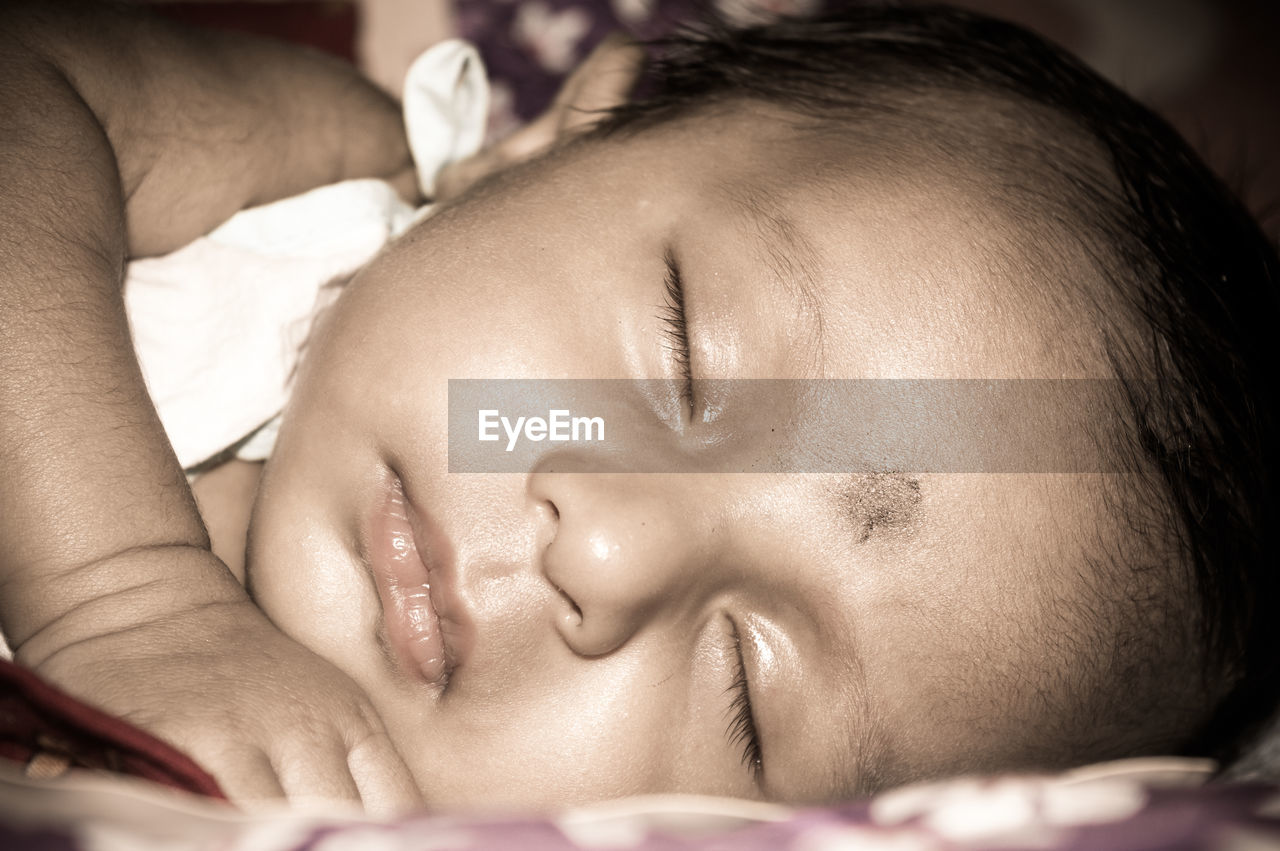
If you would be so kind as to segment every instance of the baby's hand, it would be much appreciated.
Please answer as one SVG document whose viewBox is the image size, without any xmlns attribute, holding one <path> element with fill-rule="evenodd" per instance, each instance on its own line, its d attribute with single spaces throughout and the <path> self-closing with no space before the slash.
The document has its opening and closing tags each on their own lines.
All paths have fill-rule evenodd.
<svg viewBox="0 0 1280 851">
<path fill-rule="evenodd" d="M 231 800 L 243 805 L 284 797 L 294 801 L 339 799 L 357 802 L 376 815 L 402 812 L 421 805 L 419 791 L 368 698 L 343 672 L 277 630 L 246 596 L 241 597 L 198 605 L 175 605 L 168 614 L 148 618 L 125 629 L 110 629 L 80 634 L 34 666 L 36 671 L 75 696 L 119 716 L 180 748 L 211 773 Z"/>
</svg>

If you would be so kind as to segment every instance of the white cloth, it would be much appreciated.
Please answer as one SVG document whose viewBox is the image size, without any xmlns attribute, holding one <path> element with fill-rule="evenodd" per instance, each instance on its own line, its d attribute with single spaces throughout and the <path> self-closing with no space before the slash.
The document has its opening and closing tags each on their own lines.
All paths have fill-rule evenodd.
<svg viewBox="0 0 1280 851">
<path fill-rule="evenodd" d="M 191 468 L 235 446 L 237 456 L 257 461 L 268 456 L 298 358 L 316 312 L 337 293 L 342 282 L 426 212 L 404 204 L 386 182 L 371 179 L 346 181 L 238 213 L 211 233 L 170 254 L 129 263 L 124 295 L 135 346 L 151 396 L 183 468 Z M 477 151 L 483 140 L 488 104 L 487 84 L 478 54 L 468 43 L 452 40 L 436 45 L 417 59 L 408 73 L 404 97 L 406 128 L 423 194 L 431 198 L 438 169 Z"/>
</svg>

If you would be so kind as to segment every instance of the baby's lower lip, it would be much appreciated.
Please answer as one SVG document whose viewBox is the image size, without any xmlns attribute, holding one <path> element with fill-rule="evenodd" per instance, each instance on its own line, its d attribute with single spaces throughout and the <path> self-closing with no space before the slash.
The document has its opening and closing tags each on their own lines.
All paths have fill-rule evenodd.
<svg viewBox="0 0 1280 851">
<path fill-rule="evenodd" d="M 437 686 L 446 683 L 450 666 L 439 617 L 431 596 L 432 571 L 419 553 L 401 480 L 393 474 L 375 509 L 370 526 L 369 554 L 371 570 L 382 604 L 387 638 L 400 665 L 409 675 Z"/>
</svg>

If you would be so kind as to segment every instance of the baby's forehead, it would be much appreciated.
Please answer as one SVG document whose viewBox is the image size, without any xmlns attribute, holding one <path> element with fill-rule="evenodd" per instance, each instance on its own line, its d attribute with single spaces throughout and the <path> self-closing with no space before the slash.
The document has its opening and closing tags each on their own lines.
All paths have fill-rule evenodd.
<svg viewBox="0 0 1280 851">
<path fill-rule="evenodd" d="M 722 231 L 765 277 L 778 283 L 777 316 L 812 316 L 797 333 L 820 334 L 825 358 L 820 371 L 829 377 L 1109 378 L 1111 369 L 1096 317 L 1107 290 L 1105 279 L 1082 244 L 1049 217 L 1008 202 L 963 167 L 917 155 L 864 156 L 848 147 L 796 132 L 787 155 L 767 164 L 745 155 L 705 181 L 701 203 L 733 225 Z M 758 296 L 740 288 L 723 292 L 725 309 Z"/>
</svg>

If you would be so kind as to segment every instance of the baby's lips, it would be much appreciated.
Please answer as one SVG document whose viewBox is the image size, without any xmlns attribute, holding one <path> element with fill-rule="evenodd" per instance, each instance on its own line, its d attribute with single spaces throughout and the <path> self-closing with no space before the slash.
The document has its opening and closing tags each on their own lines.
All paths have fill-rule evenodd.
<svg viewBox="0 0 1280 851">
<path fill-rule="evenodd" d="M 449 584 L 451 577 L 448 564 L 437 560 L 437 556 L 451 552 L 446 540 L 428 526 L 406 497 L 402 481 L 393 473 L 370 523 L 370 566 L 383 609 L 386 637 L 405 674 L 437 686 L 444 686 L 457 657 L 446 642 L 441 623 L 441 609 L 451 605 L 454 612 L 459 610 Z M 431 535 L 431 549 L 422 550 L 417 545 L 426 533 Z"/>
<path fill-rule="evenodd" d="M 448 539 L 428 514 L 420 510 L 409 493 L 407 486 L 404 486 L 404 502 L 417 554 L 429 573 L 429 582 L 426 591 L 442 645 L 440 651 L 448 672 L 461 665 L 468 655 L 474 642 L 474 624 L 467 611 L 457 588 L 457 570 L 453 547 Z"/>
<path fill-rule="evenodd" d="M 400 617 L 407 626 L 403 642 L 406 651 L 417 671 L 433 685 L 442 685 L 448 680 L 449 665 L 438 615 L 431 602 L 429 586 L 424 585 L 417 588 L 405 591 L 397 601 Z"/>
</svg>

